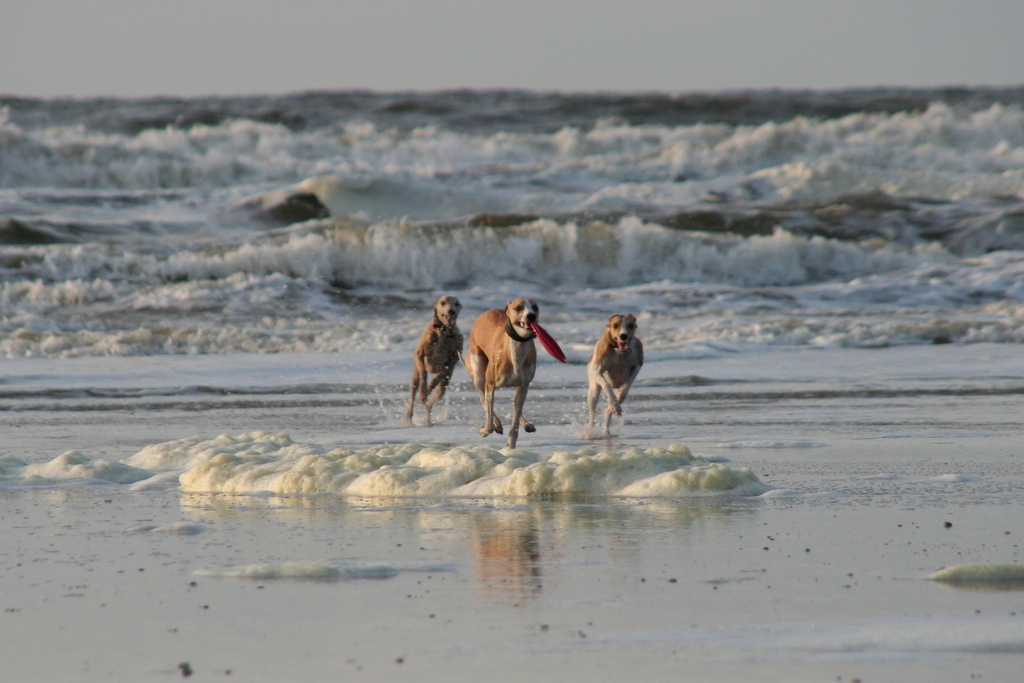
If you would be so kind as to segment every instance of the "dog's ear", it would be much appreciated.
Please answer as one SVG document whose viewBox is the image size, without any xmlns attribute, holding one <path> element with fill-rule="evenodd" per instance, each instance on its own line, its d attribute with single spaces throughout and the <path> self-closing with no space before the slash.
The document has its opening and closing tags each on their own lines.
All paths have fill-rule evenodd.
<svg viewBox="0 0 1024 683">
<path fill-rule="evenodd" d="M 625 316 L 625 322 L 632 325 L 635 330 L 636 326 L 636 318 L 634 314 L 629 314 Z"/>
</svg>

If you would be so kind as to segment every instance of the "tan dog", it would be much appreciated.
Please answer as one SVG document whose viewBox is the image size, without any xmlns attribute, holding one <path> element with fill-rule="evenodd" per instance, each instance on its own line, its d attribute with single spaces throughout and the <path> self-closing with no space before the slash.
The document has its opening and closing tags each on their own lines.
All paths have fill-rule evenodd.
<svg viewBox="0 0 1024 683">
<path fill-rule="evenodd" d="M 603 334 L 596 344 L 588 364 L 589 388 L 587 398 L 589 413 L 588 428 L 592 429 L 594 425 L 596 406 L 602 389 L 606 392 L 608 400 L 604 423 L 604 436 L 608 438 L 612 413 L 622 416 L 622 402 L 626 399 L 628 392 L 644 361 L 642 343 L 634 336 L 637 327 L 635 315 L 615 315 L 610 318 Z"/>
<path fill-rule="evenodd" d="M 534 432 L 536 428 L 523 417 L 523 408 L 529 385 L 535 374 L 537 356 L 534 342 L 535 334 L 528 325 L 537 321 L 539 309 L 535 300 L 517 299 L 506 305 L 505 310 L 493 309 L 481 314 L 473 324 L 470 335 L 469 351 L 465 358 L 466 367 L 475 386 L 481 393 L 481 402 L 485 411 L 485 425 L 478 431 L 485 437 L 492 432 L 503 433 L 502 424 L 493 407 L 495 389 L 501 387 L 516 387 L 511 426 L 507 444 L 510 449 L 516 446 L 520 423 L 526 432 Z"/>
<path fill-rule="evenodd" d="M 411 424 L 417 391 L 421 392 L 421 399 L 426 409 L 426 425 L 431 426 L 431 409 L 444 395 L 463 349 L 463 336 L 456 323 L 461 307 L 459 300 L 453 296 L 443 296 L 435 302 L 433 319 L 424 330 L 414 353 L 414 372 L 410 385 L 410 400 L 405 423 Z M 428 382 L 428 373 L 433 374 L 433 379 Z"/>
</svg>

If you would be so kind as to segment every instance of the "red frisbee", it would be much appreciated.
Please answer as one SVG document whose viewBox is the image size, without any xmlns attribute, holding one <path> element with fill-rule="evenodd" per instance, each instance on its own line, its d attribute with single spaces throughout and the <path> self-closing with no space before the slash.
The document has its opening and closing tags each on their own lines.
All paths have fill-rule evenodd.
<svg viewBox="0 0 1024 683">
<path fill-rule="evenodd" d="M 530 328 L 536 335 L 547 352 L 558 361 L 564 363 L 566 362 L 566 356 L 554 338 L 542 328 L 539 323 L 528 323 Z"/>
</svg>

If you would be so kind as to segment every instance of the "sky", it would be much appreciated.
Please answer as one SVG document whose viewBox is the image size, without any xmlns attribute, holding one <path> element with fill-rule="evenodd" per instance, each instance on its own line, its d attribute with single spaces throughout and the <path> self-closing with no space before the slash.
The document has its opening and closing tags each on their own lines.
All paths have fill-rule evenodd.
<svg viewBox="0 0 1024 683">
<path fill-rule="evenodd" d="M 368 89 L 379 91 L 491 88 L 574 91 L 665 92 L 901 86 L 1024 85 L 1024 0 L 552 0 L 360 0 L 0 0 L 0 94 L 45 97 L 274 94 L 313 90 Z"/>
</svg>

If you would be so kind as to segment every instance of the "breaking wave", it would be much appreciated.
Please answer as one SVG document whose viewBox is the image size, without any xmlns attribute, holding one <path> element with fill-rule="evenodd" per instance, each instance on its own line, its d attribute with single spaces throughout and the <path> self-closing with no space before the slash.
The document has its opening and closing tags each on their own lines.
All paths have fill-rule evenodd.
<svg viewBox="0 0 1024 683">
<path fill-rule="evenodd" d="M 747 125 L 703 123 L 685 125 L 633 124 L 606 118 L 589 128 L 568 125 L 555 132 L 460 132 L 436 124 L 404 130 L 353 120 L 313 129 L 293 130 L 283 124 L 234 117 L 217 123 L 145 129 L 137 133 L 102 132 L 79 125 L 27 128 L 0 118 L 0 186 L 80 188 L 186 188 L 296 182 L 312 176 L 334 174 L 344 179 L 348 191 L 393 192 L 396 187 L 426 190 L 432 201 L 441 201 L 443 193 L 429 193 L 438 188 L 498 198 L 504 188 L 515 188 L 515 198 L 502 202 L 512 208 L 596 209 L 684 205 L 712 192 L 735 199 L 773 200 L 829 196 L 839 193 L 880 191 L 899 196 L 926 196 L 951 200 L 1004 195 L 1024 196 L 1024 111 L 1018 105 L 996 105 L 965 113 L 938 102 L 924 110 L 893 113 L 853 113 L 834 119 L 798 118 Z M 320 197 L 335 215 L 357 212 L 359 207 L 341 195 Z"/>
</svg>

